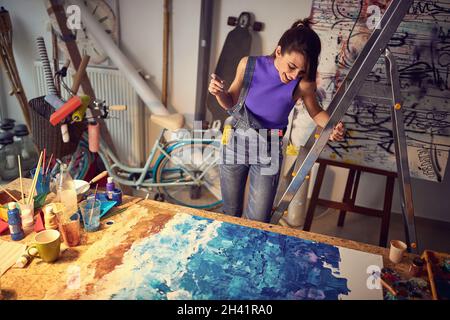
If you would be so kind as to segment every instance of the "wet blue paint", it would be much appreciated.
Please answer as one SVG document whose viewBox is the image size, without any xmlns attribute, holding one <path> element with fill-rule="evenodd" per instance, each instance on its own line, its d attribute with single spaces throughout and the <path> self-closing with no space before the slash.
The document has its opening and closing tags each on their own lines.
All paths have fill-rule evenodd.
<svg viewBox="0 0 450 320">
<path fill-rule="evenodd" d="M 180 254 L 189 250 L 209 232 L 211 235 L 212 220 L 188 215 L 185 220 L 173 227 L 174 232 L 168 234 L 156 234 L 131 247 L 129 254 L 135 257 L 135 269 L 140 277 L 130 276 L 129 285 L 112 296 L 113 299 L 259 299 L 338 299 L 340 295 L 347 295 L 350 291 L 347 286 L 347 280 L 333 273 L 329 266 L 338 269 L 340 260 L 338 247 L 226 223 L 217 224 L 213 236 L 207 238 L 207 243 L 194 253 L 186 257 Z M 180 293 L 174 297 L 169 294 L 174 291 Z"/>
</svg>

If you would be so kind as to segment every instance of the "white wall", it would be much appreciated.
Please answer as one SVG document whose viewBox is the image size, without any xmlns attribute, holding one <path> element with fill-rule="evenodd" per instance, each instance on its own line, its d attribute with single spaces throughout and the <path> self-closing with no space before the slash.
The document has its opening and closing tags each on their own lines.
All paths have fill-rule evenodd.
<svg viewBox="0 0 450 320">
<path fill-rule="evenodd" d="M 50 32 L 46 32 L 46 26 L 47 16 L 45 8 L 42 1 L 18 0 L 2 0 L 1 5 L 5 7 L 9 12 L 12 22 L 13 28 L 13 50 L 19 74 L 28 100 L 36 96 L 35 86 L 33 80 L 33 61 L 37 56 L 37 50 L 35 44 L 35 39 L 39 36 L 44 36 L 47 46 L 47 50 L 51 51 L 51 39 Z M 19 104 L 15 96 L 8 96 L 11 87 L 8 79 L 4 73 L 3 78 L 2 89 L 0 93 L 3 97 L 0 101 L 5 100 L 6 104 L 1 106 L 5 116 L 16 119 L 19 122 L 23 122 L 23 115 Z"/>
<path fill-rule="evenodd" d="M 0 71 L 0 117 L 5 118 L 6 116 L 6 110 L 7 106 L 5 93 L 2 91 L 6 90 L 7 84 L 4 82 L 9 80 L 5 79 L 4 80 L 5 76 L 2 71 L 1 73 Z"/>
<path fill-rule="evenodd" d="M 171 61 L 169 84 L 169 103 L 173 109 L 186 115 L 188 120 L 192 120 L 195 109 L 195 95 L 196 89 L 198 45 L 201 0 L 173 0 L 172 19 Z M 311 0 L 215 0 L 215 8 L 212 35 L 213 39 L 210 70 L 213 70 L 219 56 L 221 48 L 228 33 L 233 28 L 226 24 L 227 16 L 238 16 L 241 11 L 253 12 L 257 20 L 263 22 L 265 26 L 264 31 L 254 34 L 252 54 L 268 54 L 272 52 L 280 36 L 295 20 L 309 15 Z M 151 76 L 150 85 L 161 91 L 162 74 L 163 0 L 115 0 L 120 2 L 121 47 L 137 68 L 141 68 Z M 2 0 L 1 4 L 10 12 L 13 23 L 14 35 L 14 51 L 22 81 L 29 99 L 36 95 L 33 80 L 33 61 L 37 59 L 37 51 L 35 47 L 35 37 L 45 35 L 48 51 L 51 47 L 50 37 L 46 25 L 48 19 L 43 2 L 38 0 Z M 445 181 L 440 184 L 412 179 L 412 183 L 416 215 L 450 222 L 450 168 L 448 167 Z M 378 208 L 382 208 L 385 179 L 372 175 L 363 175 L 360 184 L 360 192 L 357 200 L 358 204 Z M 346 180 L 346 170 L 335 169 L 326 175 L 322 197 L 335 200 L 341 200 Z M 10 89 L 7 79 L 3 75 L 0 103 L 7 116 L 22 120 L 20 108 L 16 99 L 6 94 Z M 400 212 L 398 192 L 396 185 L 393 211 Z M 158 128 L 153 125 L 148 140 L 152 142 Z"/>
</svg>

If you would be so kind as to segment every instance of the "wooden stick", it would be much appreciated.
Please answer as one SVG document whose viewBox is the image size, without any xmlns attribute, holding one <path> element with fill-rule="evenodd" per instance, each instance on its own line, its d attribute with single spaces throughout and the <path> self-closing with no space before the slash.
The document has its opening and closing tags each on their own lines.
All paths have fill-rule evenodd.
<svg viewBox="0 0 450 320">
<path fill-rule="evenodd" d="M 393 288 L 386 282 L 380 277 L 380 281 L 383 287 L 385 287 L 392 295 L 397 296 L 397 291 Z"/>
<path fill-rule="evenodd" d="M 43 161 L 42 165 L 43 171 L 43 176 L 45 171 L 46 157 L 46 148 L 44 148 L 43 151 Z"/>
<path fill-rule="evenodd" d="M 37 183 L 38 175 L 40 174 L 40 170 L 43 153 L 41 151 L 38 163 L 35 171 L 35 175 L 33 178 L 32 184 L 30 190 L 29 197 L 27 203 L 29 205 L 31 201 L 34 197 L 35 188 Z"/>
<path fill-rule="evenodd" d="M 81 62 L 78 69 L 73 77 L 73 83 L 71 89 L 72 93 L 77 96 L 77 93 L 81 84 L 83 78 L 85 74 L 88 63 L 89 63 L 90 57 L 89 55 L 83 55 Z"/>
<path fill-rule="evenodd" d="M 20 201 L 18 200 L 10 193 L 0 185 L 0 189 L 6 193 L 14 200 L 15 200 L 15 201 L 20 203 Z"/>
<path fill-rule="evenodd" d="M 20 182 L 21 194 L 21 201 L 24 201 L 24 199 L 23 184 L 22 175 L 21 160 L 20 155 L 18 155 L 18 159 L 19 173 Z"/>
<path fill-rule="evenodd" d="M 435 284 L 433 268 L 431 259 L 429 255 L 428 250 L 425 250 L 422 256 L 426 262 L 428 274 L 433 300 L 438 300 L 438 298 L 437 289 Z"/>
<path fill-rule="evenodd" d="M 54 28 L 52 26 L 51 30 L 52 40 L 52 52 L 53 68 L 54 72 L 55 72 L 60 69 L 59 66 L 59 56 L 58 41 L 58 37 L 56 32 Z M 61 87 L 60 78 L 56 77 L 55 81 L 55 85 L 58 95 L 62 94 L 61 93 Z"/>
<path fill-rule="evenodd" d="M 167 108 L 168 90 L 168 85 L 169 53 L 170 31 L 170 10 L 169 6 L 171 1 L 169 0 L 164 0 L 163 9 L 164 7 L 163 18 L 163 64 L 162 87 L 162 95 L 161 100 L 163 105 Z"/>
</svg>

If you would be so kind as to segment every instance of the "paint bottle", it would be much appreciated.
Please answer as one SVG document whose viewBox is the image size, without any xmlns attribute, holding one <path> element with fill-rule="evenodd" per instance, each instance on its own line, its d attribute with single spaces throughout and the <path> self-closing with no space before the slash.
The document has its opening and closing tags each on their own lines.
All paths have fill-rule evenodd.
<svg viewBox="0 0 450 320">
<path fill-rule="evenodd" d="M 122 191 L 118 188 L 116 188 L 112 177 L 108 177 L 107 182 L 106 188 L 107 192 L 107 196 L 108 200 L 115 201 L 116 201 L 116 205 L 120 205 L 122 202 Z"/>
<path fill-rule="evenodd" d="M 116 188 L 115 188 L 112 194 L 112 201 L 116 201 L 116 206 L 121 205 L 122 203 L 122 191 L 120 189 Z"/>
<path fill-rule="evenodd" d="M 60 167 L 60 174 L 57 183 L 57 201 L 63 203 L 64 207 L 62 216 L 58 216 L 58 218 L 63 218 L 58 222 L 63 223 L 69 222 L 72 215 L 78 211 L 77 195 L 74 183 L 69 170 L 67 164 L 62 164 Z"/>
<path fill-rule="evenodd" d="M 49 205 L 45 208 L 44 219 L 45 229 L 48 230 L 52 229 L 54 230 L 58 229 L 58 223 L 57 218 L 53 210 L 53 206 Z"/>
<path fill-rule="evenodd" d="M 20 240 L 24 238 L 24 232 L 22 228 L 22 224 L 19 210 L 17 208 L 15 203 L 11 201 L 8 205 L 8 221 L 11 237 L 12 240 L 16 241 Z"/>
<path fill-rule="evenodd" d="M 115 185 L 112 177 L 108 177 L 107 180 L 106 188 L 107 198 L 110 200 L 112 200 L 112 195 L 114 191 L 115 187 Z"/>
</svg>

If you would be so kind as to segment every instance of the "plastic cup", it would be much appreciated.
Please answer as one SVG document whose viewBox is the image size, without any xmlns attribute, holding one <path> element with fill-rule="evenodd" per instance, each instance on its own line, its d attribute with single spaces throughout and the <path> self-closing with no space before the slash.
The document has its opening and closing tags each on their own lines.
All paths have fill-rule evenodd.
<svg viewBox="0 0 450 320">
<path fill-rule="evenodd" d="M 390 243 L 390 247 L 389 258 L 393 263 L 398 263 L 402 261 L 403 255 L 407 248 L 407 245 L 403 242 L 399 240 L 392 240 Z"/>
<path fill-rule="evenodd" d="M 84 225 L 84 230 L 87 232 L 93 232 L 98 230 L 100 225 L 101 202 L 100 200 L 94 200 L 93 197 L 86 199 L 80 203 L 80 208 Z"/>
<path fill-rule="evenodd" d="M 31 201 L 30 204 L 26 204 L 19 202 L 18 203 L 21 215 L 22 223 L 24 230 L 27 233 L 33 230 L 34 226 L 34 201 Z"/>
<path fill-rule="evenodd" d="M 43 168 L 41 168 L 39 174 L 36 185 L 36 191 L 38 195 L 41 194 L 48 194 L 50 191 L 50 182 L 51 178 L 49 173 L 45 177 L 43 174 Z M 32 179 L 34 177 L 36 169 L 37 168 L 35 168 L 30 171 Z"/>
<path fill-rule="evenodd" d="M 65 244 L 69 247 L 73 247 L 76 246 L 80 244 L 81 237 L 80 226 L 80 221 L 79 214 L 73 214 L 68 222 L 59 222 L 58 226 L 62 236 Z"/>
</svg>

